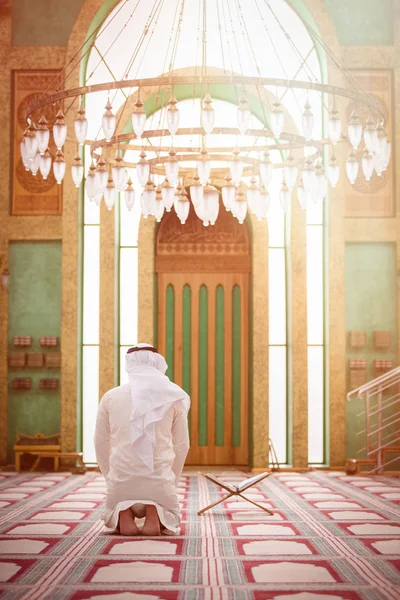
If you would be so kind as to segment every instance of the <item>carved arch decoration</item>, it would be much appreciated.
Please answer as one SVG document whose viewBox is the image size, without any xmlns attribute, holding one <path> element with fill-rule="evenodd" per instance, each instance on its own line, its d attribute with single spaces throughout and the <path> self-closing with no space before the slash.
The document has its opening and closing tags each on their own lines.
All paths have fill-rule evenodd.
<svg viewBox="0 0 400 600">
<path fill-rule="evenodd" d="M 165 214 L 159 226 L 157 234 L 155 269 L 157 273 L 170 271 L 177 272 L 250 272 L 250 242 L 248 228 L 246 223 L 240 225 L 232 215 L 222 208 L 214 226 L 205 227 L 192 209 L 184 226 L 181 224 L 174 211 Z"/>
</svg>

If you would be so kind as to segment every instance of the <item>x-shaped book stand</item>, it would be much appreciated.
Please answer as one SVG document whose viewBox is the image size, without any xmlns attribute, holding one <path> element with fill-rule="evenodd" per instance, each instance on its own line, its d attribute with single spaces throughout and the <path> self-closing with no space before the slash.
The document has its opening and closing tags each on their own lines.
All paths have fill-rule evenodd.
<svg viewBox="0 0 400 600">
<path fill-rule="evenodd" d="M 259 474 L 244 480 L 239 486 L 227 484 L 210 474 L 199 473 L 200 475 L 229 492 L 229 493 L 222 498 L 200 510 L 197 514 L 200 515 L 205 512 L 233 496 L 238 496 L 271 515 L 275 514 L 274 513 L 257 503 L 242 495 L 243 492 L 266 478 L 272 474 L 270 471 L 266 473 Z"/>
</svg>

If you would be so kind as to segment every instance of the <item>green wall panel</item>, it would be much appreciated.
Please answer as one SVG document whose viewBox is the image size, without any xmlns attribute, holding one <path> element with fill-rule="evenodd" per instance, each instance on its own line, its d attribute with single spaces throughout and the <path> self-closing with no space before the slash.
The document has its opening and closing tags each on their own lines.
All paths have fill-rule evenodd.
<svg viewBox="0 0 400 600">
<path fill-rule="evenodd" d="M 345 260 L 346 270 L 346 331 L 348 336 L 349 331 L 365 331 L 367 335 L 366 347 L 352 351 L 347 344 L 346 359 L 346 369 L 348 375 L 348 365 L 349 359 L 367 359 L 367 381 L 372 379 L 376 376 L 373 367 L 373 361 L 380 358 L 393 360 L 393 366 L 397 365 L 397 353 L 396 349 L 397 331 L 397 309 L 396 248 L 394 244 L 384 243 L 364 243 L 360 244 L 347 244 Z M 346 404 L 347 458 L 355 458 L 358 446 L 355 433 L 364 427 L 363 417 L 356 416 L 363 409 L 364 403 L 355 399 Z M 374 348 L 373 339 L 373 331 L 391 331 L 392 344 L 388 350 L 378 350 Z"/>
<path fill-rule="evenodd" d="M 232 305 L 233 309 L 232 340 L 233 344 L 232 349 L 232 446 L 240 446 L 240 414 L 241 392 L 241 371 L 240 367 L 241 351 L 241 291 L 239 286 L 234 286 L 233 290 Z"/>
<path fill-rule="evenodd" d="M 393 45 L 393 0 L 323 0 L 326 6 L 335 26 L 339 42 L 344 45 Z"/>
<path fill-rule="evenodd" d="M 189 285 L 185 285 L 182 294 L 182 309 L 183 313 L 182 318 L 182 387 L 190 397 L 191 393 L 191 289 Z M 188 419 L 189 435 L 191 430 L 191 412 L 189 408 Z"/>
<path fill-rule="evenodd" d="M 9 326 L 8 333 L 9 351 L 13 350 L 12 341 L 14 336 L 23 335 L 32 336 L 32 346 L 26 350 L 32 352 L 44 351 L 39 345 L 39 337 L 45 335 L 61 337 L 61 242 L 34 242 L 32 243 L 12 243 L 9 248 L 9 268 L 11 274 L 9 288 Z M 46 377 L 59 378 L 60 374 L 59 370 L 50 370 L 44 367 L 35 369 L 9 369 L 9 384 L 14 377 L 32 377 L 32 389 L 27 391 L 9 391 L 8 402 L 8 461 L 15 462 L 12 448 L 17 433 L 33 434 L 40 432 L 47 434 L 60 432 L 60 390 L 44 391 L 39 389 L 39 380 Z"/>
<path fill-rule="evenodd" d="M 185 285 L 183 289 L 182 308 L 183 306 L 182 325 L 183 329 L 182 334 L 182 382 L 183 388 L 189 396 L 191 393 L 191 289 L 189 285 Z"/>
<path fill-rule="evenodd" d="M 208 290 L 206 286 L 202 285 L 199 292 L 199 380 L 198 384 L 199 388 L 199 421 L 198 426 L 199 446 L 208 446 L 208 429 L 207 425 L 208 409 L 207 401 L 208 395 Z"/>
<path fill-rule="evenodd" d="M 168 285 L 166 292 L 166 321 L 165 325 L 166 329 L 165 333 L 166 337 L 166 360 L 168 367 L 166 374 L 173 382 L 174 378 L 174 343 L 175 327 L 174 323 L 175 297 L 175 292 L 172 285 Z"/>
<path fill-rule="evenodd" d="M 216 411 L 215 418 L 216 422 L 215 433 L 215 442 L 216 446 L 224 446 L 224 362 L 225 358 L 224 351 L 224 289 L 221 285 L 216 288 L 216 341 L 216 357 L 215 374 L 216 388 L 215 393 Z"/>
</svg>

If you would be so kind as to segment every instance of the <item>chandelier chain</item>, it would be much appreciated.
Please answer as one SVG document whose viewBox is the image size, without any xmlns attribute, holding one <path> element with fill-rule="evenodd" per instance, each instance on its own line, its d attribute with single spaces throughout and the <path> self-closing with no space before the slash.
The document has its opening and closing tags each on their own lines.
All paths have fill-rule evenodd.
<svg viewBox="0 0 400 600">
<path fill-rule="evenodd" d="M 93 30 L 80 46 L 68 62 L 55 77 L 46 88 L 41 95 L 40 100 L 43 100 L 50 90 L 56 86 L 58 82 L 62 82 L 64 85 L 69 76 L 74 72 L 81 62 L 90 52 L 94 44 L 93 40 L 89 45 L 89 40 L 95 37 L 100 30 L 99 37 L 103 31 L 105 30 L 118 15 L 123 8 L 130 0 L 124 0 L 114 13 L 104 29 L 100 31 L 104 23 L 101 23 L 96 27 Z M 77 62 L 72 67 L 70 71 L 66 74 L 67 69 L 78 56 Z M 87 44 L 86 51 L 82 54 L 81 53 Z M 141 2 L 138 0 L 138 4 Z"/>
<path fill-rule="evenodd" d="M 227 45 L 229 58 L 231 73 L 234 74 L 233 58 L 232 56 L 231 45 L 229 39 L 227 24 L 227 19 L 226 15 L 225 10 L 224 0 L 221 0 L 222 6 L 222 10 L 224 23 L 225 35 L 226 43 Z M 238 104 L 239 99 L 236 82 L 234 82 L 234 86 L 236 101 Z"/>
<path fill-rule="evenodd" d="M 111 41 L 111 42 L 104 53 L 102 59 L 95 66 L 92 72 L 86 78 L 86 82 L 89 82 L 94 75 L 98 68 L 102 63 L 105 59 L 107 55 L 111 50 L 122 34 L 127 25 L 133 17 L 136 11 L 140 4 L 140 0 L 138 0 L 127 20 L 123 27 Z M 105 28 L 99 33 L 99 38 L 109 25 L 109 23 L 106 23 Z"/>
</svg>

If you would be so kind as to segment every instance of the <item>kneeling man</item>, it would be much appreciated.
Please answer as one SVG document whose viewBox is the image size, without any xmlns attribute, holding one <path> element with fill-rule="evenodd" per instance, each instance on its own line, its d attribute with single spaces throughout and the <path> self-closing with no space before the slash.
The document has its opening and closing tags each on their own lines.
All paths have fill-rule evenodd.
<svg viewBox="0 0 400 600">
<path fill-rule="evenodd" d="M 177 486 L 189 447 L 187 416 L 190 404 L 189 396 L 178 386 L 170 381 L 165 374 L 167 367 L 165 359 L 149 344 L 138 344 L 127 351 L 126 361 L 129 383 L 113 389 L 106 393 L 99 404 L 95 434 L 95 448 L 98 465 L 105 478 L 107 491 L 105 511 L 102 517 L 107 527 L 118 529 L 122 535 L 171 535 L 179 532 L 180 514 L 177 492 Z M 141 532 L 135 522 L 135 518 L 146 518 Z"/>
</svg>

